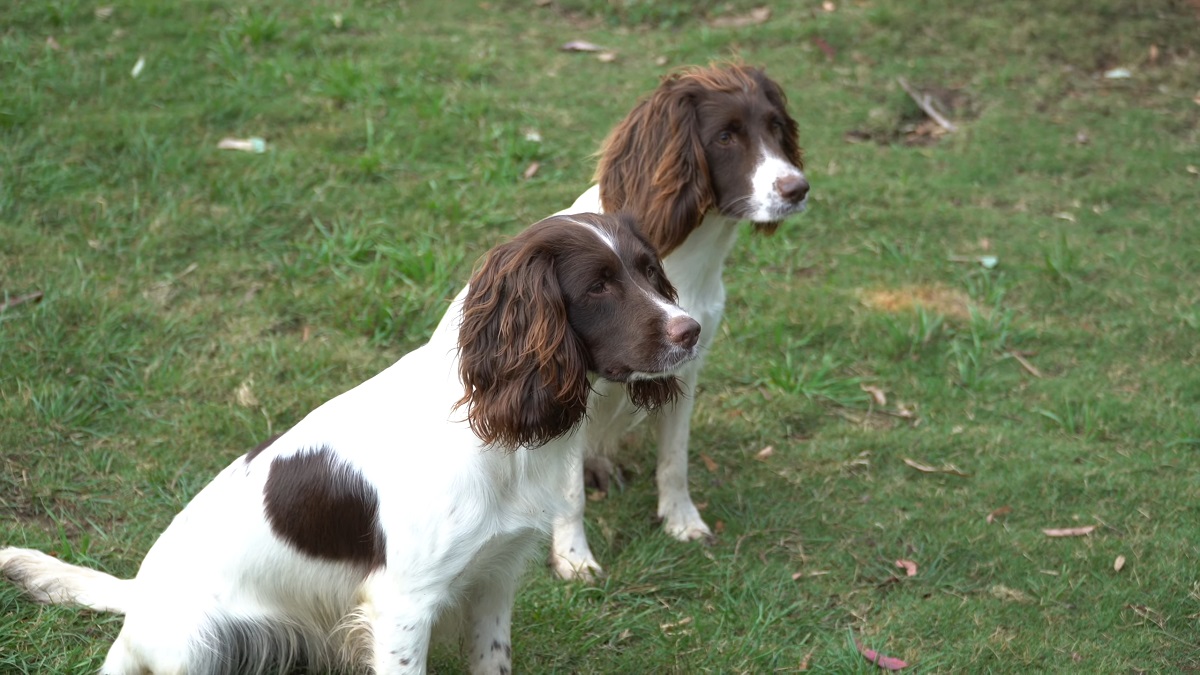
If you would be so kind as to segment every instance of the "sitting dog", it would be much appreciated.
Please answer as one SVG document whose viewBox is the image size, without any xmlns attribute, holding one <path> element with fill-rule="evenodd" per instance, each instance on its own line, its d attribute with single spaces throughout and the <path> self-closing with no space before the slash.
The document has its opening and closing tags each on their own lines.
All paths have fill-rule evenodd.
<svg viewBox="0 0 1200 675">
<path fill-rule="evenodd" d="M 590 392 L 598 379 L 618 383 L 638 405 L 656 409 L 679 393 L 673 373 L 697 354 L 700 325 L 678 307 L 656 252 L 628 217 L 584 215 L 547 218 L 489 252 L 469 282 L 469 291 L 455 307 L 453 340 L 434 338 L 379 374 L 317 408 L 287 432 L 233 461 L 180 512 L 147 553 L 134 580 L 120 579 L 27 549 L 0 548 L 0 572 L 41 602 L 71 604 L 126 615 L 101 671 L 107 675 L 284 672 L 299 666 L 311 672 L 360 668 L 381 674 L 423 673 L 434 628 L 456 629 L 473 673 L 505 674 L 511 671 L 510 620 L 518 578 L 561 505 L 561 484 L 578 463 L 573 436 L 585 413 Z"/>
<path fill-rule="evenodd" d="M 722 276 L 725 261 L 736 243 L 740 222 L 751 221 L 757 231 L 772 234 L 782 220 L 805 209 L 809 188 L 803 169 L 797 122 L 790 116 L 784 91 L 760 69 L 739 65 L 690 68 L 668 76 L 615 127 L 603 143 L 594 185 L 563 213 L 626 211 L 633 214 L 663 259 L 667 275 L 678 288 L 680 304 L 705 327 L 699 348 L 704 355 L 715 337 L 724 312 L 726 294 Z M 712 535 L 690 497 L 688 482 L 688 447 L 694 398 L 703 358 L 691 362 L 680 374 L 683 395 L 651 416 L 657 433 L 658 514 L 668 535 L 682 541 L 711 541 Z M 584 447 L 585 461 L 605 486 L 623 433 L 646 416 L 616 387 L 600 382 L 590 399 L 586 424 L 575 437 Z M 580 467 L 563 487 L 569 507 L 555 521 L 550 564 L 561 578 L 589 579 L 602 570 L 590 550 L 584 529 L 584 471 Z"/>
</svg>

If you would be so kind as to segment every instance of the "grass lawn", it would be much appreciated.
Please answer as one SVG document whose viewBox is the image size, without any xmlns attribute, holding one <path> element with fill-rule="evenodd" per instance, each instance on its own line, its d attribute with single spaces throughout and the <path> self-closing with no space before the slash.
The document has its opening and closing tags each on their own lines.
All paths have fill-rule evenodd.
<svg viewBox="0 0 1200 675">
<path fill-rule="evenodd" d="M 481 252 L 539 218 L 566 206 L 590 183 L 594 152 L 607 131 L 672 68 L 735 57 L 764 67 L 787 90 L 806 151 L 811 209 L 768 238 L 745 232 L 726 273 L 730 306 L 702 382 L 692 436 L 692 492 L 720 539 L 712 548 L 671 541 L 654 522 L 653 443 L 631 438 L 626 489 L 588 507 L 591 546 L 611 576 L 595 587 L 557 582 L 541 567 L 531 570 L 514 615 L 515 661 L 520 672 L 874 672 L 853 640 L 931 672 L 1171 672 L 1200 667 L 1200 5 L 1194 0 L 980 3 L 884 0 L 776 3 L 765 23 L 729 27 L 718 19 L 746 17 L 757 2 L 553 0 L 290 2 L 279 0 L 90 3 L 52 0 L 0 7 L 0 304 L 40 291 L 44 297 L 0 310 L 0 544 L 31 546 L 126 577 L 179 508 L 232 459 L 424 341 Z M 82 672 L 97 669 L 121 619 L 31 604 L 6 584 L 0 587 L 0 673 Z M 927 122 L 898 77 L 938 99 L 959 130 L 946 134 Z M 222 137 L 264 137 L 264 154 L 217 149 Z M 616 60 L 557 49 L 572 38 L 608 47 Z M 434 672 L 457 672 L 462 664 L 449 652 L 432 662 Z M 1048 537 L 1043 529 L 1088 527 L 1089 536 Z"/>
</svg>

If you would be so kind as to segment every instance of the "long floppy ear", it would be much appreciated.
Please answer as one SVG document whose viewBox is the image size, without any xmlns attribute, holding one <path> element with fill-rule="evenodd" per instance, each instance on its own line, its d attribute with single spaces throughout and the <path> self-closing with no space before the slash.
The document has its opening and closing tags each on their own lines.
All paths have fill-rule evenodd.
<svg viewBox="0 0 1200 675">
<path fill-rule="evenodd" d="M 604 210 L 608 212 L 624 210 L 636 215 L 645 234 L 663 257 L 683 242 L 692 231 L 699 226 L 704 214 L 716 204 L 701 136 L 695 93 L 677 74 L 665 80 L 648 100 L 641 102 L 610 134 L 602 146 L 596 175 Z"/>
<path fill-rule="evenodd" d="M 466 405 L 469 426 L 482 441 L 514 449 L 518 446 L 538 447 L 568 432 L 585 413 L 590 386 L 587 377 L 587 353 L 568 323 L 566 308 L 556 276 L 552 256 L 525 240 L 520 239 L 494 248 L 471 279 L 464 304 L 459 339 L 460 376 L 466 391 L 456 406 Z"/>
</svg>

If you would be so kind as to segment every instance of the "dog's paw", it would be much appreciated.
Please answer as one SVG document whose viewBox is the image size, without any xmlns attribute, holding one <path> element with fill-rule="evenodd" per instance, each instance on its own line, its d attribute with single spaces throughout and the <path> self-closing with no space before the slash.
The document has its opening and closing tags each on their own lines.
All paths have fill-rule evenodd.
<svg viewBox="0 0 1200 675">
<path fill-rule="evenodd" d="M 700 516 L 694 504 L 689 502 L 684 505 L 673 508 L 660 509 L 660 517 L 663 522 L 663 529 L 672 537 L 682 542 L 697 541 L 710 545 L 716 542 L 716 537 Z"/>
<path fill-rule="evenodd" d="M 559 578 L 568 581 L 577 581 L 585 583 L 593 583 L 605 576 L 603 569 L 590 554 L 585 557 L 578 557 L 556 554 L 552 552 L 549 559 L 549 566 Z"/>
<path fill-rule="evenodd" d="M 584 462 L 584 482 L 585 488 L 595 491 L 591 494 L 600 494 L 605 496 L 611 492 L 610 488 L 615 485 L 618 490 L 624 490 L 624 480 L 621 471 L 609 458 L 601 456 L 599 457 L 585 457 Z M 604 497 L 594 498 L 588 497 L 596 502 Z"/>
</svg>

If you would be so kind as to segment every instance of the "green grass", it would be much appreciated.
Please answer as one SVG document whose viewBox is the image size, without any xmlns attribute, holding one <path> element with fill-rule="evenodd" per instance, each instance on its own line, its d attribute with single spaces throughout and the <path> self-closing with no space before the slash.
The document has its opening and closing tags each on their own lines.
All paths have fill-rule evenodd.
<svg viewBox="0 0 1200 675">
<path fill-rule="evenodd" d="M 531 2 L 126 2 L 104 19 L 93 4 L 58 0 L 6 4 L 0 19 L 0 300 L 42 290 L 45 299 L 0 311 L 0 543 L 35 547 L 127 576 L 173 514 L 231 459 L 423 342 L 481 252 L 531 222 L 568 204 L 588 185 L 598 142 L 665 70 L 734 56 L 765 67 L 788 91 L 806 149 L 813 207 L 768 239 L 745 233 L 727 268 L 728 318 L 709 360 L 693 425 L 692 492 L 721 537 L 711 549 L 669 541 L 653 521 L 652 442 L 636 438 L 624 458 L 632 473 L 626 490 L 588 507 L 590 542 L 611 576 L 595 587 L 560 583 L 532 569 L 515 612 L 516 665 L 525 672 L 840 672 L 871 672 L 852 639 L 933 672 L 1172 672 L 1200 667 L 1200 232 L 1195 209 L 1200 188 L 1200 8 L 1185 0 L 1003 3 L 897 2 L 779 3 L 762 26 L 711 28 L 713 17 L 743 14 L 758 3 Z M 120 619 L 34 605 L 0 585 L 0 673 L 80 672 L 97 668 Z M 922 139 L 919 115 L 898 78 L 956 92 L 956 134 Z M 556 49 L 575 37 L 616 50 L 615 63 Z M 216 149 L 222 137 L 265 137 L 269 151 L 258 155 Z M 1049 539 L 1042 528 L 1098 525 L 1088 538 Z M 950 259 L 986 254 L 1000 258 L 995 270 Z M 435 671 L 457 672 L 454 655 L 438 655 Z M 903 459 L 968 475 L 918 472 Z M 917 576 L 900 577 L 899 558 L 917 562 Z M 1102 77 L 1118 65 L 1133 71 L 1129 80 Z M 878 302 L 917 294 L 923 303 Z M 881 407 L 863 386 L 887 393 Z"/>
</svg>

